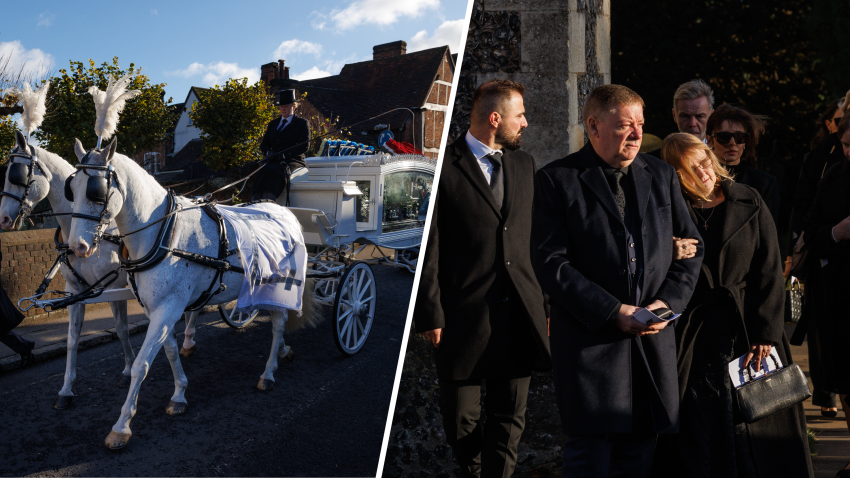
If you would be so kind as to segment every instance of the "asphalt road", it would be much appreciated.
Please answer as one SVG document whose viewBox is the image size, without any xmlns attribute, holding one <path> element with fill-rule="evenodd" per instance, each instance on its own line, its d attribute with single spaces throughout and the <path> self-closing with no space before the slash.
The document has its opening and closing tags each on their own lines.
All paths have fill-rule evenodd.
<svg viewBox="0 0 850 478">
<path fill-rule="evenodd" d="M 190 383 L 185 394 L 190 407 L 184 415 L 172 417 L 163 412 L 173 391 L 172 372 L 161 349 L 141 389 L 137 413 L 131 424 L 133 435 L 126 449 L 109 451 L 102 442 L 119 416 L 127 391 L 116 386 L 115 379 L 124 365 L 119 341 L 114 341 L 79 352 L 73 407 L 62 412 L 51 408 L 64 378 L 64 357 L 0 375 L 0 476 L 374 476 L 376 472 L 413 278 L 407 271 L 374 266 L 378 292 L 377 314 L 370 337 L 362 350 L 353 357 L 344 357 L 334 346 L 330 319 L 315 328 L 286 335 L 297 356 L 292 364 L 281 364 L 275 375 L 275 390 L 262 393 L 255 388 L 271 346 L 271 325 L 268 317 L 260 317 L 244 329 L 236 330 L 225 325 L 215 313 L 202 316 L 196 333 L 197 354 L 181 361 Z M 137 351 L 145 335 L 132 335 L 132 344 Z M 179 332 L 184 326 L 181 319 L 177 326 Z"/>
</svg>

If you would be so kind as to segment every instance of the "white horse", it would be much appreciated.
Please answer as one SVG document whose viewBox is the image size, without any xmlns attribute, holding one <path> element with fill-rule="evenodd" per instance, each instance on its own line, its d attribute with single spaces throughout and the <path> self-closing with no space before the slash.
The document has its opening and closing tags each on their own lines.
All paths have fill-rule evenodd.
<svg viewBox="0 0 850 478">
<path fill-rule="evenodd" d="M 28 145 L 21 131 L 16 131 L 16 152 L 33 156 L 40 167 L 33 167 L 29 190 L 24 198 L 25 187 L 10 183 L 8 170 L 5 179 L 4 191 L 24 199 L 20 203 L 11 197 L 4 195 L 0 201 L 0 227 L 6 230 L 20 229 L 24 222 L 28 211 L 46 197 L 54 212 L 67 215 L 56 216 L 61 229 L 66 234 L 70 230 L 72 205 L 64 196 L 65 181 L 76 169 L 59 156 L 36 146 Z M 70 406 L 74 395 L 72 389 L 76 376 L 76 362 L 79 339 L 85 315 L 85 304 L 75 304 L 68 307 L 69 321 L 66 368 L 63 386 L 54 405 L 56 409 L 64 410 Z M 102 277 L 119 267 L 118 246 L 106 241 L 99 257 L 78 258 L 73 255 L 67 256 L 72 268 L 89 284 L 93 284 Z M 123 347 L 125 366 L 117 381 L 119 387 L 129 387 L 131 370 L 135 355 L 130 343 L 126 301 L 109 302 L 115 321 L 116 331 Z M 87 288 L 64 263 L 60 263 L 60 270 L 65 281 L 65 291 L 73 295 Z M 194 322 L 198 313 L 186 314 L 186 330 L 184 344 L 181 353 L 188 357 L 195 351 L 194 336 Z M 127 285 L 126 273 L 122 273 L 108 288 L 113 289 L 122 288 Z M 30 161 L 16 156 L 11 162 L 29 165 Z M 112 222 L 106 231 L 114 234 L 117 230 Z"/>
<path fill-rule="evenodd" d="M 114 138 L 106 149 L 86 152 L 78 139 L 74 149 L 81 162 L 86 155 L 85 165 L 71 182 L 74 196 L 74 213 L 90 218 L 77 216 L 72 219 L 69 240 L 70 247 L 79 257 L 88 257 L 96 252 L 96 232 L 99 216 L 102 221 L 113 220 L 122 234 L 133 232 L 165 217 L 168 212 L 168 192 L 132 160 L 116 152 L 117 143 Z M 168 407 L 185 410 L 187 404 L 184 394 L 187 384 L 177 353 L 174 325 L 185 308 L 199 298 L 213 280 L 216 270 L 170 254 L 152 268 L 135 274 L 139 298 L 143 303 L 150 322 L 145 340 L 133 365 L 130 389 L 119 418 L 104 443 L 112 449 L 124 447 L 131 436 L 130 422 L 135 413 L 140 386 L 160 348 L 164 345 L 175 375 L 175 390 Z M 186 198 L 176 197 L 176 202 L 185 209 L 173 216 L 176 220 L 170 247 L 218 258 L 219 234 L 217 223 Z M 315 308 L 311 281 L 304 285 L 303 313 L 288 320 L 287 313 L 272 311 L 273 337 L 271 352 L 257 386 L 261 390 L 272 390 L 274 383 L 274 373 L 278 366 L 278 356 L 288 361 L 293 357 L 292 349 L 284 344 L 283 330 L 295 330 L 306 325 L 314 326 L 320 319 Z M 153 226 L 125 237 L 124 242 L 131 258 L 142 258 L 159 246 L 157 241 L 160 225 Z M 212 299 L 211 304 L 227 303 L 237 298 L 244 278 L 242 273 L 225 272 L 222 279 L 226 288 Z M 87 199 L 87 189 L 93 177 L 108 178 L 104 205 Z M 226 259 L 231 264 L 241 268 L 239 256 L 233 254 Z M 225 221 L 227 237 L 234 241 L 236 236 L 232 227 Z"/>
</svg>

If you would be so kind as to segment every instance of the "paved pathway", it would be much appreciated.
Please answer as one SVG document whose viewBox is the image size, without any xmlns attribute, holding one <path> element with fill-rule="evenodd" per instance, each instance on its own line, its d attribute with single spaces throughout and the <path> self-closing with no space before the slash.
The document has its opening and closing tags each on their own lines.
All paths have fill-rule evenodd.
<svg viewBox="0 0 850 478">
<path fill-rule="evenodd" d="M 816 478 L 834 478 L 837 471 L 850 462 L 850 439 L 843 411 L 839 411 L 837 418 L 825 418 L 820 413 L 820 408 L 813 405 L 810 398 L 804 405 L 808 427 L 815 431 L 818 442 L 815 446 L 816 456 L 813 460 Z M 792 346 L 792 355 L 795 362 L 801 367 L 808 377 L 808 349 L 805 343 L 801 346 Z M 808 386 L 812 387 L 811 379 Z M 789 336 L 792 330 L 788 330 Z"/>
</svg>

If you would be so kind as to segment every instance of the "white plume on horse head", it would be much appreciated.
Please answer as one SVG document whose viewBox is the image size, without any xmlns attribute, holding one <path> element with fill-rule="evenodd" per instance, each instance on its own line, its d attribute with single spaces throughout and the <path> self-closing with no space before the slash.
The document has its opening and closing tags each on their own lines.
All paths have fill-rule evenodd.
<svg viewBox="0 0 850 478">
<path fill-rule="evenodd" d="M 23 111 L 21 115 L 21 121 L 24 126 L 24 131 L 28 136 L 42 124 L 46 111 L 45 99 L 51 82 L 47 81 L 42 86 L 34 91 L 29 83 L 24 83 L 23 88 L 18 88 L 14 87 L 9 89 L 8 93 L 13 94 L 19 97 Z"/>
<path fill-rule="evenodd" d="M 95 131 L 98 136 L 104 139 L 109 139 L 116 131 L 119 120 L 119 115 L 123 109 L 127 100 L 131 99 L 141 94 L 141 90 L 135 90 L 127 91 L 127 86 L 131 83 L 132 78 L 137 72 L 131 72 L 118 79 L 110 79 L 107 88 L 105 92 L 100 90 L 95 86 L 91 86 L 88 91 L 93 97 L 96 109 L 96 118 Z"/>
</svg>

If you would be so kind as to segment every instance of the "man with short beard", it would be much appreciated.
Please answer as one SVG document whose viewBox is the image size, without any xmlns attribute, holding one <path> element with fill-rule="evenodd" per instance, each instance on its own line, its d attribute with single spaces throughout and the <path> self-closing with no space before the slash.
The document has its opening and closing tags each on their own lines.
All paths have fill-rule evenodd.
<svg viewBox="0 0 850 478">
<path fill-rule="evenodd" d="M 532 156 L 519 150 L 526 122 L 522 96 L 525 86 L 508 80 L 494 80 L 481 85 L 474 94 L 468 133 L 446 148 L 428 236 L 414 313 L 415 329 L 429 340 L 434 348 L 440 391 L 440 404 L 447 441 L 453 448 L 462 476 L 508 477 L 514 472 L 517 456 L 517 446 L 525 424 L 526 402 L 531 372 L 548 370 L 551 363 L 548 344 L 545 299 L 531 269 L 529 247 L 535 166 Z M 481 420 L 481 382 L 486 383 L 485 422 Z"/>
</svg>

